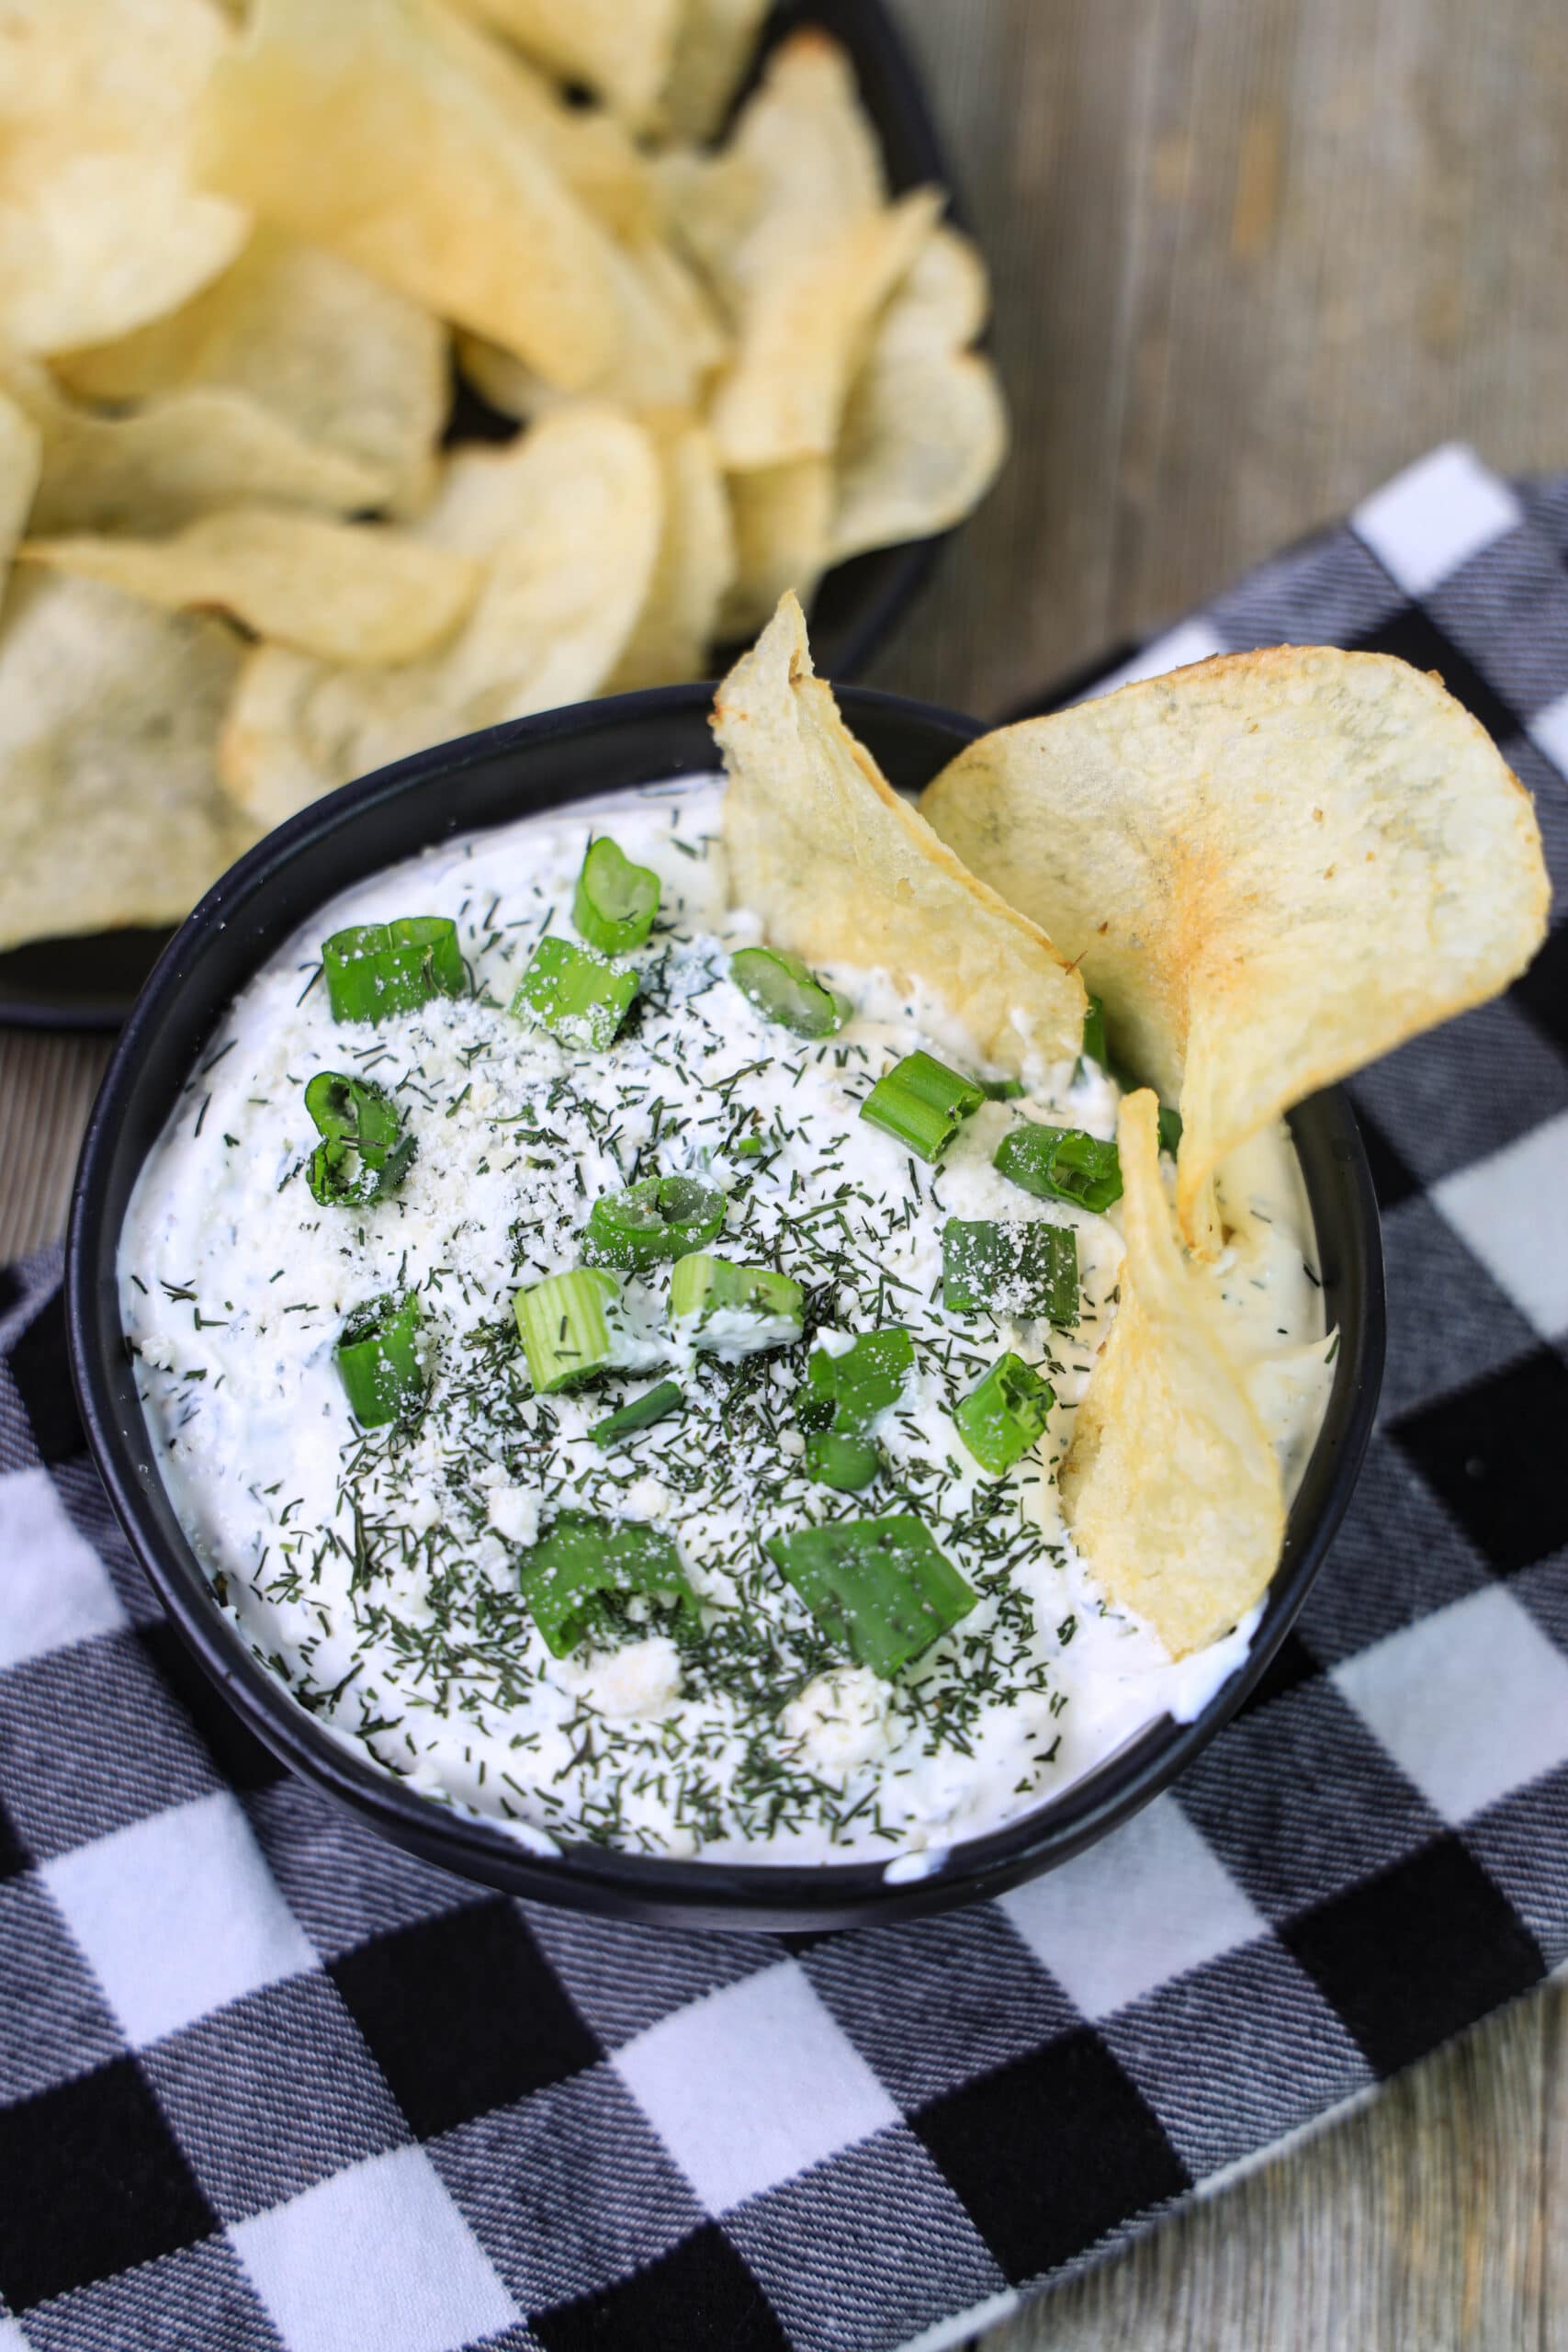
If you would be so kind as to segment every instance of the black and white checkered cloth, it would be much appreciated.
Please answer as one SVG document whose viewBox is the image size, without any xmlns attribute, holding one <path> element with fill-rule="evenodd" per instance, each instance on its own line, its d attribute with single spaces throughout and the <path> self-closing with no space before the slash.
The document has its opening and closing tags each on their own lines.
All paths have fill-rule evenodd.
<svg viewBox="0 0 1568 2352">
<path fill-rule="evenodd" d="M 1299 1625 L 1261 1691 L 1173 1792 L 1070 1866 L 992 1905 L 930 1923 L 818 1939 L 652 1933 L 501 1899 L 402 1857 L 274 1764 L 209 1693 L 141 1584 L 81 1447 L 64 1364 L 56 1261 L 0 1275 L 0 2307 L 1 2352 L 456 2352 L 456 2346 L 836 2352 L 958 2343 L 1041 2283 L 1355 2097 L 1568 1959 L 1568 923 L 1514 996 L 1416 1043 L 1355 1081 L 1386 1217 L 1393 1337 L 1384 1409 L 1356 1503 Z M 1371 497 L 1346 528 L 1272 563 L 1146 653 L 1140 669 L 1292 638 L 1382 648 L 1443 673 L 1535 792 L 1559 884 L 1568 882 L 1568 481 L 1516 491 L 1451 447 Z"/>
</svg>

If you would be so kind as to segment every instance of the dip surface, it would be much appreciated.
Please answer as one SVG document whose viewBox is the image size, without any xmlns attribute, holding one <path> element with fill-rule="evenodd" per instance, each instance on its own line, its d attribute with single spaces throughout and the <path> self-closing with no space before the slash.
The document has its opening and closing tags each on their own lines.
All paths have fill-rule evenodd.
<svg viewBox="0 0 1568 2352">
<path fill-rule="evenodd" d="M 1114 1301 L 1122 1247 L 1115 1219 L 1022 1193 L 990 1165 L 998 1142 L 1024 1116 L 1112 1136 L 1117 1090 L 1092 1062 L 1028 1069 L 1023 1099 L 986 1102 L 933 1170 L 858 1114 L 876 1078 L 918 1047 L 971 1072 L 976 1056 L 934 1002 L 904 1001 L 885 976 L 833 967 L 826 975 L 856 1008 L 839 1034 L 807 1043 L 761 1016 L 728 977 L 730 954 L 761 939 L 756 920 L 728 908 L 716 781 L 698 778 L 478 834 L 385 873 L 326 906 L 237 1000 L 138 1182 L 119 1248 L 121 1306 L 159 1463 L 190 1540 L 254 1650 L 318 1718 L 427 1793 L 511 1822 L 519 1836 L 757 1860 L 886 1860 L 897 1869 L 1039 1804 L 1163 1713 L 1190 1719 L 1243 1658 L 1254 1619 L 1199 1655 L 1173 1664 L 1150 1629 L 1105 1602 L 1062 1527 L 1054 1476 Z M 662 1327 L 668 1266 L 626 1283 L 625 1363 L 576 1393 L 532 1394 L 511 1307 L 517 1287 L 575 1267 L 592 1201 L 648 1176 L 701 1173 L 728 1196 L 716 1253 L 790 1274 L 807 1290 L 805 1338 L 770 1352 L 672 1358 Z M 1283 1127 L 1256 1138 L 1223 1172 L 1229 1245 L 1213 1277 L 1292 1491 L 1314 1438 L 1328 1385 L 1321 1297 L 1301 1178 Z M 980 1598 L 963 1621 L 890 1681 L 853 1664 L 774 1566 L 763 1542 L 813 1522 L 913 1512 Z M 607 1050 L 572 1049 L 505 1009 L 542 933 L 571 938 L 572 889 L 592 834 L 659 873 L 663 895 L 631 1021 Z M 632 1600 L 608 1645 L 553 1657 L 522 1596 L 525 1559 L 563 1509 L 650 1525 L 675 1542 L 701 1617 Z M 874 1431 L 886 1465 L 871 1488 L 841 1494 L 806 1476 L 799 1411 L 808 1354 L 891 1325 L 910 1332 L 915 1373 Z M 1076 1329 L 942 1307 L 942 1229 L 946 1217 L 1043 1220 L 1077 1228 L 1081 1295 Z M 319 977 L 321 941 L 339 928 L 411 914 L 455 917 L 477 990 L 368 1025 L 335 1022 Z M 396 1100 L 418 1149 L 400 1190 L 363 1207 L 317 1205 L 304 1174 L 315 1136 L 303 1089 L 322 1069 L 372 1080 Z M 365 1431 L 352 1419 L 333 1353 L 349 1312 L 391 1291 L 418 1291 L 434 1379 L 418 1419 Z M 1048 1377 L 1057 1399 L 1042 1442 L 999 1479 L 985 1473 L 959 1440 L 952 1411 L 1008 1350 Z M 605 1450 L 590 1430 L 671 1371 L 685 1385 L 684 1408 Z"/>
</svg>

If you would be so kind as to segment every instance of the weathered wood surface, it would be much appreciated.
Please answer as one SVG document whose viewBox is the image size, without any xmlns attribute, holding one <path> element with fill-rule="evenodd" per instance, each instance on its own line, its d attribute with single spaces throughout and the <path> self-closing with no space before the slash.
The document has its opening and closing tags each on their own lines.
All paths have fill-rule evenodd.
<svg viewBox="0 0 1568 2352">
<path fill-rule="evenodd" d="M 879 662 L 874 682 L 993 716 L 1113 641 L 1172 618 L 1247 564 L 1331 516 L 1424 447 L 1458 435 L 1497 466 L 1524 472 L 1568 464 L 1568 10 L 1558 0 L 894 0 L 919 51 L 997 279 L 996 350 L 1012 398 L 1018 447 L 1004 489 L 961 537 L 917 614 Z M 1568 2352 L 1568 1992 L 1531 1999 L 1396 2083 L 1376 2102 L 989 2334 L 992 2352 Z M 0 1035 L 0 1261 L 60 1233 L 77 1140 L 105 1055 L 98 1041 Z"/>
</svg>

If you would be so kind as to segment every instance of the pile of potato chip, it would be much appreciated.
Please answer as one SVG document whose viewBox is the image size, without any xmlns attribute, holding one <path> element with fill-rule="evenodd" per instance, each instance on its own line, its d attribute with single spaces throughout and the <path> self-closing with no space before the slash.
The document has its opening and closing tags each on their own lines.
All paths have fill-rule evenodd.
<svg viewBox="0 0 1568 2352">
<path fill-rule="evenodd" d="M 927 188 L 893 199 L 843 52 L 811 28 L 784 42 L 716 147 L 756 49 L 764 0 L 0 0 L 0 566 L 13 563 L 0 625 L 0 942 L 178 917 L 243 845 L 330 788 L 389 760 L 484 726 L 593 695 L 705 675 L 713 644 L 758 628 L 787 587 L 807 601 L 824 569 L 859 551 L 943 530 L 978 503 L 1003 460 L 1007 422 L 989 363 L 971 348 L 987 311 L 984 267 Z M 445 448 L 455 361 L 485 401 L 522 428 L 509 442 Z"/>
</svg>

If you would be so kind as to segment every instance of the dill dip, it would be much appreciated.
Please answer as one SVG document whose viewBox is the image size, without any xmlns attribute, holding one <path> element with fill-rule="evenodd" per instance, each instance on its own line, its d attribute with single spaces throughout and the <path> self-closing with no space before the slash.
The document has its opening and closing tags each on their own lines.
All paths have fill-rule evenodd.
<svg viewBox="0 0 1568 2352">
<path fill-rule="evenodd" d="M 991 1162 L 1022 1118 L 1112 1137 L 1117 1089 L 1093 1060 L 1025 1069 L 1024 1091 L 979 1102 L 933 1166 L 860 1113 L 876 1080 L 914 1052 L 986 1079 L 939 1003 L 901 996 L 883 975 L 834 967 L 818 978 L 845 999 L 840 1026 L 814 1039 L 791 1033 L 736 985 L 731 956 L 762 943 L 757 921 L 728 905 L 717 779 L 695 778 L 488 831 L 385 872 L 328 905 L 236 1000 L 139 1179 L 120 1244 L 121 1305 L 160 1468 L 220 1601 L 300 1706 L 431 1797 L 502 1819 L 525 1841 L 590 1839 L 639 1852 L 784 1862 L 884 1859 L 898 1871 L 1041 1804 L 1164 1713 L 1190 1719 L 1243 1659 L 1254 1622 L 1177 1663 L 1149 1628 L 1105 1601 L 1063 1530 L 1054 1476 L 1117 1293 L 1118 1216 L 1020 1191 Z M 611 1354 L 591 1383 L 542 1395 L 531 1382 L 513 1297 L 580 1267 L 592 1204 L 650 1179 L 680 1176 L 715 1194 L 722 1222 L 705 1250 L 800 1285 L 801 1314 L 765 1335 L 712 1319 L 696 1342 L 671 1319 L 669 1263 L 615 1279 Z M 1291 1491 L 1322 1417 L 1329 1351 L 1300 1174 L 1282 1127 L 1255 1138 L 1223 1174 L 1230 1245 L 1213 1277 Z M 895 1672 L 877 1672 L 785 1573 L 768 1543 L 869 1515 L 911 1518 L 973 1597 L 956 1621 Z M 651 937 L 618 959 L 639 990 L 613 1044 L 557 1033 L 509 1010 L 542 939 L 574 942 L 573 895 L 590 840 L 604 836 L 660 884 Z M 370 1023 L 336 1020 L 321 969 L 328 934 L 410 916 L 451 918 L 472 985 Z M 950 1219 L 1070 1228 L 1077 1250 L 1075 1319 L 1055 1323 L 999 1292 L 991 1309 L 958 1314 L 943 1304 L 943 1230 Z M 677 1566 L 681 1589 L 624 1592 L 557 1654 L 526 1595 L 554 1532 L 590 1521 Z M 813 1476 L 811 1363 L 851 1360 L 861 1336 L 907 1331 L 910 1362 L 896 1397 L 854 1432 L 877 1466 L 863 1492 Z M 321 1073 L 345 1074 L 388 1101 L 404 1157 L 394 1186 L 364 1202 L 317 1200 L 310 1170 L 323 1136 L 304 1098 Z M 338 1349 L 355 1312 L 388 1295 L 418 1302 L 419 1408 L 369 1427 L 352 1411 Z M 998 1476 L 967 1449 L 954 1414 L 1005 1354 L 1053 1396 L 1039 1440 Z M 612 1442 L 593 1433 L 664 1383 L 673 1405 Z"/>
</svg>

